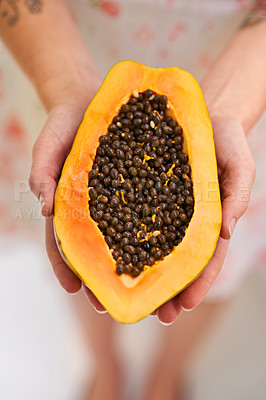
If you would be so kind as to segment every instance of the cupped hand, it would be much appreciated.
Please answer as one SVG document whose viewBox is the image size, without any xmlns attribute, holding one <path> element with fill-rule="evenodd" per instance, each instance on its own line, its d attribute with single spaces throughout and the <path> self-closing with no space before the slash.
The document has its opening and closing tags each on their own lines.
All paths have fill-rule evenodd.
<svg viewBox="0 0 266 400">
<path fill-rule="evenodd" d="M 222 202 L 222 226 L 216 249 L 211 260 L 200 276 L 189 286 L 177 296 L 160 307 L 156 312 L 160 321 L 166 323 L 171 323 L 178 317 L 182 309 L 190 310 L 199 305 L 207 293 L 220 271 L 222 267 L 227 251 L 230 239 L 237 221 L 245 213 L 249 201 L 251 188 L 255 178 L 255 165 L 246 139 L 244 130 L 241 124 L 233 120 L 228 120 L 218 117 L 212 119 L 216 152 L 219 179 Z"/>
<path fill-rule="evenodd" d="M 88 96 L 88 101 L 84 100 L 78 105 L 64 104 L 53 108 L 49 114 L 46 122 L 42 130 L 33 147 L 31 175 L 30 173 L 29 184 L 32 191 L 41 202 L 42 214 L 46 218 L 45 225 L 45 237 L 47 253 L 56 277 L 63 288 L 69 293 L 75 293 L 79 291 L 82 286 L 80 279 L 74 274 L 64 261 L 60 254 L 56 243 L 53 222 L 54 195 L 63 164 L 71 148 L 77 130 L 81 122 L 86 109 L 92 96 Z M 84 284 L 83 286 L 87 297 L 90 302 L 98 312 L 104 312 L 104 308 L 90 290 Z"/>
<path fill-rule="evenodd" d="M 178 295 L 157 309 L 152 314 L 157 316 L 160 321 L 166 324 L 170 324 L 176 320 L 183 309 L 190 310 L 199 305 L 204 298 L 219 273 L 221 269 L 228 249 L 230 238 L 232 234 L 236 223 L 246 210 L 248 205 L 251 189 L 255 176 L 255 166 L 245 135 L 244 129 L 240 123 L 222 118 L 212 118 L 217 161 L 219 181 L 222 201 L 222 225 L 220 234 L 214 254 L 210 261 L 200 276 L 190 285 Z M 99 312 L 103 312 L 104 308 L 89 289 L 85 287 L 85 293 L 90 301 Z"/>
<path fill-rule="evenodd" d="M 223 216 L 221 232 L 213 257 L 201 275 L 189 286 L 177 296 L 160 307 L 154 312 L 162 323 L 171 323 L 177 318 L 182 309 L 192 309 L 199 305 L 208 291 L 222 267 L 232 233 L 237 221 L 244 213 L 248 205 L 250 192 L 255 176 L 255 166 L 246 140 L 244 131 L 240 123 L 219 118 L 212 119 L 214 131 L 214 136 L 222 201 L 222 212 Z M 32 191 L 40 200 L 42 204 L 42 215 L 46 217 L 46 244 L 47 252 L 55 274 L 63 288 L 70 293 L 76 293 L 81 287 L 81 282 L 65 263 L 58 250 L 55 239 L 52 220 L 54 195 L 57 183 L 60 176 L 62 166 L 69 151 L 87 105 L 85 103 L 79 106 L 65 105 L 54 107 L 49 114 L 45 125 L 33 148 L 33 161 L 29 183 Z M 88 299 L 98 312 L 103 312 L 104 308 L 90 290 L 84 284 L 83 288 Z"/>
<path fill-rule="evenodd" d="M 42 215 L 46 217 L 46 250 L 55 274 L 63 288 L 70 293 L 76 293 L 81 287 L 81 282 L 76 276 L 68 267 L 63 260 L 59 252 L 55 241 L 52 216 L 53 212 L 54 196 L 58 180 L 60 176 L 62 166 L 71 147 L 78 127 L 80 124 L 84 113 L 91 98 L 76 106 L 69 104 L 64 104 L 53 108 L 48 115 L 47 120 L 42 130 L 33 147 L 32 165 L 29 183 L 31 189 L 41 203 L 42 209 Z"/>
</svg>

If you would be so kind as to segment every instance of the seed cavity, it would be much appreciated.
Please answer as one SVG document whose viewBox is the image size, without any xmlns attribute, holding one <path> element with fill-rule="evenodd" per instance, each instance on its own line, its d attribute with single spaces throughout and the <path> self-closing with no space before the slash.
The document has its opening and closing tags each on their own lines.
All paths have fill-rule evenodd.
<svg viewBox="0 0 266 400">
<path fill-rule="evenodd" d="M 116 271 L 119 276 L 124 273 L 135 277 L 168 255 L 181 243 L 194 211 L 193 184 L 191 178 L 191 170 L 188 157 L 182 150 L 183 144 L 183 133 L 182 128 L 167 112 L 169 106 L 167 97 L 149 89 L 140 93 L 134 90 L 128 102 L 121 107 L 118 113 L 113 119 L 106 133 L 101 136 L 92 168 L 89 174 L 89 205 L 90 215 L 97 224 L 102 233 L 116 263 Z"/>
</svg>

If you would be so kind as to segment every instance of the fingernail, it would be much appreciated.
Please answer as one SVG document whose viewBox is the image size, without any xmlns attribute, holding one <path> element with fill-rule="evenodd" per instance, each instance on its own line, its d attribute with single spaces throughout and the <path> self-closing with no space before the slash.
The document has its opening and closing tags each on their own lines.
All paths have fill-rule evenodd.
<svg viewBox="0 0 266 400">
<path fill-rule="evenodd" d="M 159 320 L 160 324 L 164 326 L 169 326 L 173 324 L 175 322 L 173 321 L 169 323 L 166 323 Z"/>
<path fill-rule="evenodd" d="M 99 314 L 106 314 L 107 312 L 107 310 L 99 310 L 95 307 L 94 306 L 95 311 Z"/>
<path fill-rule="evenodd" d="M 42 210 L 45 204 L 45 202 L 43 194 L 41 193 L 39 197 L 39 201 L 41 206 L 41 210 Z"/>
<path fill-rule="evenodd" d="M 229 227 L 229 231 L 230 237 L 232 236 L 236 223 L 236 218 L 233 218 L 230 223 Z"/>
<path fill-rule="evenodd" d="M 193 310 L 195 308 L 188 309 L 184 307 L 181 305 L 182 310 L 186 312 L 189 312 Z"/>
</svg>

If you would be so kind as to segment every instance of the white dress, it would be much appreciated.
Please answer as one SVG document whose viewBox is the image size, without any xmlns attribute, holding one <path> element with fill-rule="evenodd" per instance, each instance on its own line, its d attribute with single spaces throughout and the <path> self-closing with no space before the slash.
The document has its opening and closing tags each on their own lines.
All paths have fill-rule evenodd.
<svg viewBox="0 0 266 400">
<path fill-rule="evenodd" d="M 151 66 L 178 66 L 191 72 L 199 82 L 207 72 L 211 65 L 245 17 L 252 2 L 247 0 L 67 0 L 70 6 L 89 50 L 103 77 L 114 63 L 124 59 L 132 59 Z M 27 190 L 25 184 L 29 174 L 31 147 L 46 118 L 34 92 L 5 49 L 0 47 L 0 149 L 0 212 L 1 218 L 0 241 L 12 240 L 21 235 L 33 237 L 40 228 L 40 211 L 36 202 Z M 222 299 L 234 293 L 244 277 L 252 268 L 266 265 L 266 188 L 262 178 L 266 167 L 266 119 L 264 115 L 249 135 L 249 141 L 257 166 L 257 175 L 248 210 L 237 226 L 232 239 L 226 261 L 222 271 L 208 294 L 208 299 Z"/>
</svg>

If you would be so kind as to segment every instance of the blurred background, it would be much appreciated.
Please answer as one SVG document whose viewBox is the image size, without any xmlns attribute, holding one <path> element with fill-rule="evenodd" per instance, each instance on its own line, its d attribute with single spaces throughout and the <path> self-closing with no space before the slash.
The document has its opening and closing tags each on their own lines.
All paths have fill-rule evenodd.
<svg viewBox="0 0 266 400">
<path fill-rule="evenodd" d="M 54 278 L 44 247 L 44 223 L 37 200 L 31 194 L 27 184 L 30 168 L 32 145 L 45 120 L 45 115 L 33 89 L 10 57 L 4 47 L 0 47 L 0 262 L 0 400 L 77 400 L 82 387 L 93 375 L 93 357 L 82 332 L 80 322 L 73 304 L 73 297 L 65 293 Z M 189 389 L 191 400 L 251 400 L 265 400 L 266 396 L 266 249 L 257 256 L 254 263 L 254 253 L 247 246 L 249 235 L 256 236 L 259 244 L 262 236 L 266 234 L 265 219 L 266 202 L 264 197 L 247 212 L 257 221 L 244 235 L 242 231 L 245 221 L 239 223 L 234 233 L 232 240 L 245 262 L 244 269 L 256 264 L 249 274 L 243 274 L 243 279 L 234 291 L 229 306 L 208 330 L 192 360 L 189 375 Z M 126 390 L 128 394 L 134 392 L 134 396 L 141 392 L 147 371 L 152 363 L 156 348 L 165 327 L 161 326 L 156 318 L 150 317 L 132 326 L 117 325 L 116 346 L 125 362 L 128 379 Z M 259 157 L 265 157 L 266 141 L 256 150 L 256 133 L 250 135 L 251 148 L 258 152 L 258 175 L 266 174 L 259 167 Z M 32 104 L 36 110 L 32 114 Z"/>
</svg>

